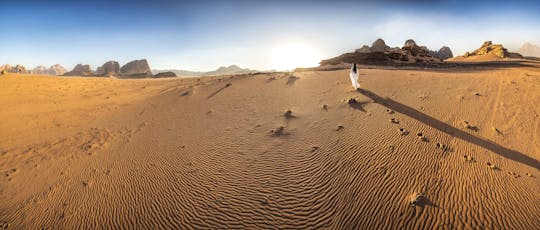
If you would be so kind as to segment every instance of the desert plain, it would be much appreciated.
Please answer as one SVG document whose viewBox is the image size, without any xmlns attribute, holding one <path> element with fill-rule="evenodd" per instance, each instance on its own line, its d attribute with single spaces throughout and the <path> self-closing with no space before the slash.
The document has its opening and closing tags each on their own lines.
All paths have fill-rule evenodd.
<svg viewBox="0 0 540 230">
<path fill-rule="evenodd" d="M 8 73 L 0 78 L 0 226 L 11 229 L 57 229 L 148 228 L 205 229 L 209 228 L 286 229 L 539 229 L 540 219 L 540 63 L 530 61 L 522 66 L 435 69 L 413 68 L 380 68 L 359 65 L 359 91 L 351 88 L 347 69 L 324 71 L 315 70 L 193 78 L 147 79 L 123 79 L 96 77 L 62 77 Z"/>
</svg>

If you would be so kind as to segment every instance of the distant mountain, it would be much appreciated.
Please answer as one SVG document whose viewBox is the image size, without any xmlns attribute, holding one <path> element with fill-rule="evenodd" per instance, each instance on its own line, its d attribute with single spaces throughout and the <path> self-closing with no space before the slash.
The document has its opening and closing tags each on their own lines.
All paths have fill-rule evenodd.
<svg viewBox="0 0 540 230">
<path fill-rule="evenodd" d="M 516 51 L 519 53 L 523 55 L 524 56 L 529 56 L 540 57 L 540 46 L 532 44 L 528 42 L 526 42 Z"/>
<path fill-rule="evenodd" d="M 58 64 L 54 64 L 56 65 L 53 65 L 49 68 L 44 67 L 46 66 L 38 66 L 31 70 L 31 73 L 34 74 L 56 75 L 62 75 L 68 71 L 62 66 Z"/>
<path fill-rule="evenodd" d="M 232 66 L 225 67 L 221 67 L 213 71 L 205 72 L 182 70 L 171 69 L 159 70 L 155 69 L 151 71 L 155 74 L 162 72 L 171 72 L 176 74 L 177 76 L 182 77 L 187 77 L 208 76 L 225 75 L 242 74 L 258 72 L 257 70 L 253 70 L 245 68 L 242 68 L 236 65 L 230 65 Z"/>
</svg>

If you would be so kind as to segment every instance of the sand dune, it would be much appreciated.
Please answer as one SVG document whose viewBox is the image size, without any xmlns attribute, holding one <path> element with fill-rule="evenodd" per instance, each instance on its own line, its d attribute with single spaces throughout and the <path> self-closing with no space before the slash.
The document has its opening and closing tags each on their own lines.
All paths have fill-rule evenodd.
<svg viewBox="0 0 540 230">
<path fill-rule="evenodd" d="M 180 228 L 184 229 L 229 228 L 259 229 L 290 228 L 308 229 L 441 228 L 540 229 L 540 70 L 538 66 L 501 69 L 428 70 L 361 69 L 359 78 L 362 89 L 353 92 L 346 70 L 208 77 L 204 78 L 123 80 L 108 78 L 66 78 L 9 74 L 0 78 L 0 171 L 0 224 L 12 229 L 59 228 Z"/>
</svg>

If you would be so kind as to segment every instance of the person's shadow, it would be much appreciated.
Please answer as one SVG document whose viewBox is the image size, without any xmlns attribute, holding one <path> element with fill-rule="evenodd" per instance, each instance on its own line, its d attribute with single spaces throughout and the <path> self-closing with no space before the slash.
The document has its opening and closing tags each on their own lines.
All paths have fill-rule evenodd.
<svg viewBox="0 0 540 230">
<path fill-rule="evenodd" d="M 447 134 L 484 148 L 507 158 L 527 165 L 540 170 L 540 162 L 537 160 L 517 151 L 505 147 L 480 137 L 475 136 L 436 119 L 413 108 L 388 98 L 384 98 L 366 89 L 357 89 L 357 92 L 369 98 L 375 102 L 394 111 L 408 116 Z"/>
</svg>

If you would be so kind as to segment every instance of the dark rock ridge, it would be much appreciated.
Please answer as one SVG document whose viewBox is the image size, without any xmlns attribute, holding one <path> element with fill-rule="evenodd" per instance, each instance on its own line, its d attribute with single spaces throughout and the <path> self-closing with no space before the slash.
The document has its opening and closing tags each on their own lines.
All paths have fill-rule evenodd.
<svg viewBox="0 0 540 230">
<path fill-rule="evenodd" d="M 358 49 L 351 53 L 346 53 L 334 58 L 320 61 L 320 66 L 329 65 L 338 65 L 342 63 L 351 63 L 355 62 L 360 64 L 379 65 L 409 64 L 426 63 L 441 63 L 443 58 L 447 56 L 452 55 L 450 50 L 448 47 L 444 47 L 437 51 L 431 51 L 424 46 L 417 45 L 415 41 L 411 39 L 407 40 L 402 48 L 391 48 L 385 44 L 384 40 L 378 38 L 369 49 L 368 53 L 365 45 L 362 48 Z"/>
<path fill-rule="evenodd" d="M 136 60 L 129 62 L 120 68 L 120 71 L 121 75 L 125 76 L 138 78 L 151 77 L 152 73 L 148 63 L 146 59 L 142 59 L 140 60 Z"/>
<path fill-rule="evenodd" d="M 170 72 L 170 71 L 168 72 L 162 72 L 157 74 L 152 77 L 155 78 L 162 78 L 173 77 L 177 77 L 177 76 L 174 72 Z"/>
<path fill-rule="evenodd" d="M 65 73 L 64 76 L 92 76 L 93 74 L 93 72 L 90 66 L 88 65 L 77 64 L 73 69 L 72 71 L 68 72 Z"/>
<path fill-rule="evenodd" d="M 483 44 L 480 48 L 475 50 L 472 52 L 467 52 L 462 56 L 465 57 L 479 56 L 484 55 L 491 54 L 497 57 L 502 58 L 523 58 L 522 54 L 516 53 L 512 53 L 510 52 L 500 44 L 493 44 L 492 41 L 487 41 L 483 43 Z"/>
<path fill-rule="evenodd" d="M 430 51 L 431 56 L 438 58 L 442 60 L 449 59 L 449 58 L 453 58 L 453 54 L 449 47 L 445 46 L 443 46 L 443 47 L 438 50 L 440 51 Z"/>
<path fill-rule="evenodd" d="M 102 76 L 112 76 L 110 75 L 116 76 L 120 75 L 120 66 L 118 62 L 114 61 L 109 61 L 105 63 L 100 67 L 98 67 L 95 73 L 95 75 Z"/>
</svg>

